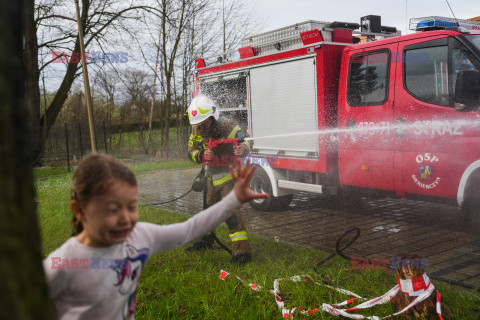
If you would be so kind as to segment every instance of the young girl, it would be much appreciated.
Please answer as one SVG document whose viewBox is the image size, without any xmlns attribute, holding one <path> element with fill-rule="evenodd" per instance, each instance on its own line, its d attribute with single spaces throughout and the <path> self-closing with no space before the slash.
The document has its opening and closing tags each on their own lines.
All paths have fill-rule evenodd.
<svg viewBox="0 0 480 320">
<path fill-rule="evenodd" d="M 232 176 L 236 182 L 233 191 L 220 202 L 196 215 L 184 222 L 170 225 L 157 225 L 141 222 L 137 223 L 138 217 L 137 205 L 138 201 L 136 177 L 125 165 L 109 156 L 96 153 L 83 159 L 73 177 L 70 208 L 73 213 L 74 235 L 45 259 L 43 263 L 51 294 L 59 319 L 133 319 L 135 308 L 135 294 L 140 276 L 146 262 L 152 255 L 179 247 L 199 237 L 213 229 L 227 218 L 244 203 L 254 199 L 268 197 L 268 194 L 256 194 L 248 187 L 255 167 L 241 167 L 238 161 L 236 172 L 230 167 Z"/>
</svg>

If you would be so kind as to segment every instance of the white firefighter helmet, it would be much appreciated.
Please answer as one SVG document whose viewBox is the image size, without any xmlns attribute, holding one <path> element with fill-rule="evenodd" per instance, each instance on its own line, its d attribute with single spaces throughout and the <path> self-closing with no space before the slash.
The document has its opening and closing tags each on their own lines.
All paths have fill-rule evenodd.
<svg viewBox="0 0 480 320">
<path fill-rule="evenodd" d="M 191 125 L 196 125 L 201 123 L 207 119 L 212 116 L 213 116 L 217 121 L 219 117 L 219 113 L 218 109 L 213 101 L 209 98 L 203 95 L 197 95 L 192 101 L 187 111 L 189 121 Z"/>
</svg>

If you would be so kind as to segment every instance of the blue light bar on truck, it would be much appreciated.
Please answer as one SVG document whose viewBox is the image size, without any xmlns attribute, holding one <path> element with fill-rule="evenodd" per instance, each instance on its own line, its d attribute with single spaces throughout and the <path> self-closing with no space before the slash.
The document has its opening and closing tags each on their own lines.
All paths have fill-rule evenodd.
<svg viewBox="0 0 480 320">
<path fill-rule="evenodd" d="M 449 18 L 450 17 L 429 16 L 431 17 L 427 17 L 415 18 L 410 19 L 410 23 L 409 30 L 420 31 L 439 29 L 443 29 L 455 27 L 460 27 L 464 28 L 468 30 L 480 30 L 480 22 L 470 20 Z"/>
</svg>

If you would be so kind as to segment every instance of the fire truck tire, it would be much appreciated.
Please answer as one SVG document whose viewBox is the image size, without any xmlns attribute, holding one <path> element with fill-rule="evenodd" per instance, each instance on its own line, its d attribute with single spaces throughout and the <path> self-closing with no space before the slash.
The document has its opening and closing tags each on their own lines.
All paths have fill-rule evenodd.
<svg viewBox="0 0 480 320">
<path fill-rule="evenodd" d="M 362 212 L 363 206 L 362 198 L 362 194 L 357 190 L 350 188 L 351 189 L 343 190 L 337 197 L 337 201 L 340 201 L 340 207 L 344 210 L 354 213 L 358 213 Z"/>
<path fill-rule="evenodd" d="M 467 196 L 464 204 L 461 209 L 462 209 L 462 215 L 465 220 L 467 224 L 473 227 L 480 227 L 480 190 L 478 186 L 480 182 L 480 175 L 473 177 L 473 181 L 468 185 L 470 186 L 467 190 Z"/>
<path fill-rule="evenodd" d="M 276 197 L 273 196 L 271 183 L 269 178 L 265 171 L 258 167 L 251 181 L 250 186 L 253 191 L 257 193 L 267 193 L 271 196 L 269 198 L 261 199 L 256 199 L 250 202 L 250 205 L 253 209 L 261 211 L 279 211 L 284 209 L 288 207 L 294 195 L 292 194 Z"/>
</svg>

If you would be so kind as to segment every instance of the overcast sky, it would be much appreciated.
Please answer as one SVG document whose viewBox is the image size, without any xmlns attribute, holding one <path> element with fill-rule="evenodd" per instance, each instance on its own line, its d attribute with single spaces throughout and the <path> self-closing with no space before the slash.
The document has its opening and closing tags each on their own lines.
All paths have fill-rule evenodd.
<svg viewBox="0 0 480 320">
<path fill-rule="evenodd" d="M 398 0 L 394 1 L 390 0 L 372 0 L 368 1 L 340 0 L 257 0 L 257 8 L 259 15 L 264 16 L 266 28 L 262 31 L 267 31 L 305 21 L 310 20 L 314 20 L 331 22 L 336 21 L 360 23 L 360 17 L 368 15 L 380 15 L 382 19 L 382 25 L 396 27 L 405 34 L 407 19 L 418 17 L 431 16 L 441 16 L 452 17 L 451 12 L 445 0 Z M 455 15 L 459 19 L 465 19 L 480 16 L 480 0 L 449 0 L 450 5 Z"/>
<path fill-rule="evenodd" d="M 407 28 L 407 19 L 429 16 L 440 16 L 453 17 L 446 0 L 395 0 L 383 0 L 357 1 L 351 0 L 248 0 L 255 4 L 255 16 L 263 19 L 264 28 L 256 33 L 260 33 L 310 20 L 325 21 L 329 22 L 338 21 L 359 23 L 362 16 L 371 15 L 380 15 L 382 19 L 382 25 L 396 27 L 405 35 Z M 455 15 L 458 19 L 465 19 L 480 16 L 480 0 L 449 0 L 451 6 Z M 57 90 L 63 76 L 65 65 L 54 65 L 60 72 L 61 77 L 55 73 L 47 74 L 47 91 Z M 129 55 L 129 62 L 128 67 L 138 68 L 142 69 L 142 65 L 135 62 L 135 58 L 141 58 L 140 54 L 128 49 Z M 76 83 L 80 85 L 82 79 L 78 78 Z M 113 51 L 127 51 L 122 49 Z M 95 47 L 93 49 L 100 49 Z"/>
</svg>

